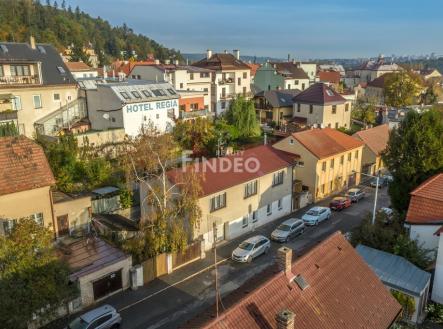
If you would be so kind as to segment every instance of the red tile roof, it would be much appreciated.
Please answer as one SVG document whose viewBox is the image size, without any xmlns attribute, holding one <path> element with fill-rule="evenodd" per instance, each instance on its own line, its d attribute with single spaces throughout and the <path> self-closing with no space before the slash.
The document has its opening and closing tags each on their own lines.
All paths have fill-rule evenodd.
<svg viewBox="0 0 443 329">
<path fill-rule="evenodd" d="M 256 72 L 261 66 L 260 64 L 252 63 L 246 63 L 246 64 L 251 70 L 251 76 L 255 76 Z"/>
<path fill-rule="evenodd" d="M 184 328 L 227 329 L 267 329 L 276 328 L 275 315 L 284 309 L 292 311 L 295 315 L 295 329 L 389 329 L 401 311 L 401 307 L 371 269 L 350 244 L 346 241 L 341 233 L 337 232 L 328 238 L 292 264 L 292 272 L 294 276 L 301 275 L 309 286 L 303 290 L 282 272 L 273 275 L 270 279 L 255 285 L 250 285 L 252 291 L 242 287 L 238 289 L 230 296 L 223 298 L 223 305 L 227 308 L 219 317 L 214 319 L 212 308 L 189 322 Z"/>
<path fill-rule="evenodd" d="M 428 179 L 413 191 L 411 193 L 411 198 L 406 218 L 406 222 L 413 224 L 434 224 L 443 223 L 443 172 Z"/>
<path fill-rule="evenodd" d="M 43 150 L 41 146 L 25 136 L 20 136 L 16 137 L 0 137 L 0 195 L 4 195 L 53 185 L 55 184 L 55 180 Z"/>
<path fill-rule="evenodd" d="M 353 136 L 364 142 L 366 145 L 374 154 L 379 155 L 385 150 L 389 139 L 389 128 L 388 124 L 383 124 L 372 128 L 357 132 Z"/>
<path fill-rule="evenodd" d="M 208 195 L 225 190 L 233 186 L 246 182 L 287 167 L 294 163 L 299 156 L 278 150 L 268 145 L 262 145 L 260 146 L 251 148 L 233 155 L 217 158 L 213 158 L 201 163 L 193 165 L 192 169 L 197 173 L 200 180 L 203 196 Z M 168 176 L 171 181 L 178 182 L 183 171 L 179 168 L 168 172 Z M 235 168 L 235 163 L 240 163 L 242 167 L 237 170 Z M 245 167 L 251 168 L 253 170 L 244 170 Z"/>
<path fill-rule="evenodd" d="M 319 159 L 325 158 L 364 146 L 363 143 L 352 137 L 337 130 L 329 128 L 324 128 L 322 129 L 312 129 L 300 132 L 293 133 L 289 138 L 294 138 L 310 152 Z"/>
<path fill-rule="evenodd" d="M 92 68 L 85 63 L 83 62 L 65 62 L 66 65 L 71 72 L 88 71 L 93 70 Z"/>
<path fill-rule="evenodd" d="M 301 92 L 301 93 L 294 97 L 294 102 L 302 103 L 315 104 L 322 104 L 320 105 L 328 104 L 332 104 L 343 103 L 347 100 L 338 93 L 324 83 L 315 83 L 305 90 Z"/>
<path fill-rule="evenodd" d="M 250 70 L 250 68 L 247 64 L 242 61 L 237 59 L 234 55 L 226 53 L 217 53 L 212 55 L 209 59 L 205 58 L 191 65 L 195 66 L 219 71 L 224 70 Z"/>
<path fill-rule="evenodd" d="M 335 84 L 339 84 L 340 82 L 340 72 L 336 71 L 320 71 L 318 72 L 319 80 L 322 82 L 329 82 Z"/>
</svg>

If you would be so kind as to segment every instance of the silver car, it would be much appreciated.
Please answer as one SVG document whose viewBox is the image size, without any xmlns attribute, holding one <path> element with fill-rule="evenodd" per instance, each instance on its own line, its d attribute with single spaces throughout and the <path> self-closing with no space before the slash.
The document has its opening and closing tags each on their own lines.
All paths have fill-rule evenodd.
<svg viewBox="0 0 443 329">
<path fill-rule="evenodd" d="M 318 207 L 314 207 L 309 210 L 302 216 L 302 220 L 304 221 L 305 225 L 317 225 L 321 222 L 325 220 L 328 220 L 331 216 L 331 212 L 330 208 L 317 206 Z"/>
<path fill-rule="evenodd" d="M 271 239 L 278 242 L 288 242 L 288 240 L 303 233 L 304 233 L 305 227 L 304 222 L 300 219 L 292 218 L 285 221 L 278 226 L 271 234 Z"/>
<path fill-rule="evenodd" d="M 358 188 L 351 188 L 353 189 L 349 189 L 346 195 L 350 198 L 352 202 L 357 202 L 361 199 L 365 197 L 365 192 Z"/>
<path fill-rule="evenodd" d="M 258 235 L 250 238 L 242 242 L 232 253 L 232 260 L 239 262 L 251 262 L 255 258 L 262 254 L 266 254 L 270 248 L 270 240 L 262 235 Z"/>
<path fill-rule="evenodd" d="M 104 305 L 79 316 L 67 325 L 67 329 L 116 329 L 120 327 L 122 319 L 120 315 L 115 308 L 109 305 Z"/>
</svg>

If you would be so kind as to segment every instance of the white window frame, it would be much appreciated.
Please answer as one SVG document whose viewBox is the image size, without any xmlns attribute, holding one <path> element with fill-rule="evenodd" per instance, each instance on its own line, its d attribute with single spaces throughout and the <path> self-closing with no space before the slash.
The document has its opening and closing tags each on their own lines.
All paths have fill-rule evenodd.
<svg viewBox="0 0 443 329">
<path fill-rule="evenodd" d="M 40 109 L 44 106 L 42 106 L 42 102 L 41 95 L 39 94 L 38 94 L 31 96 L 33 97 L 33 101 L 34 109 Z M 37 105 L 36 102 L 36 96 L 39 100 L 39 106 L 35 106 Z"/>
<path fill-rule="evenodd" d="M 248 226 L 249 222 L 249 215 L 245 215 L 247 216 L 243 216 L 242 221 L 242 228 L 246 228 Z"/>
<path fill-rule="evenodd" d="M 38 213 L 35 213 L 29 216 L 29 218 L 33 220 L 38 224 L 44 226 L 44 217 L 42 212 Z"/>
<path fill-rule="evenodd" d="M 270 216 L 272 213 L 272 203 L 268 203 L 270 204 L 267 204 L 267 208 L 266 210 L 267 216 Z"/>
<path fill-rule="evenodd" d="M 284 171 L 282 170 L 273 174 L 273 181 L 272 185 L 273 187 L 276 186 L 283 184 L 284 180 Z"/>
<path fill-rule="evenodd" d="M 245 186 L 244 197 L 245 199 L 257 194 L 257 190 L 258 190 L 257 186 L 258 186 L 257 180 L 254 180 L 254 181 L 247 183 L 243 186 Z"/>
<path fill-rule="evenodd" d="M 14 96 L 13 101 L 14 110 L 18 111 L 21 110 L 22 110 L 22 106 L 21 97 L 19 96 Z M 19 106 L 16 105 L 19 104 Z"/>
<path fill-rule="evenodd" d="M 258 215 L 257 217 L 258 212 L 255 210 L 251 213 L 252 223 L 256 223 L 258 220 Z"/>
<path fill-rule="evenodd" d="M 215 196 L 210 199 L 210 212 L 213 212 L 226 207 L 227 206 L 226 197 L 227 199 L 226 191 Z"/>
</svg>

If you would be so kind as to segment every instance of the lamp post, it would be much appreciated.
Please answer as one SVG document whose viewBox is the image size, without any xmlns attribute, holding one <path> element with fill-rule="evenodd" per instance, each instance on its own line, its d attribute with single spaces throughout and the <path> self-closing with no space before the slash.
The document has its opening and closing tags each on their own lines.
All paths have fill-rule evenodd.
<svg viewBox="0 0 443 329">
<path fill-rule="evenodd" d="M 352 172 L 355 173 L 359 173 L 359 174 L 373 178 L 376 178 L 376 186 L 375 193 L 373 210 L 372 215 L 372 220 L 371 222 L 373 226 L 375 223 L 376 212 L 377 206 L 378 191 L 379 187 L 380 177 L 380 171 L 377 171 L 377 175 L 376 176 L 359 172 L 357 172 L 353 170 Z"/>
</svg>

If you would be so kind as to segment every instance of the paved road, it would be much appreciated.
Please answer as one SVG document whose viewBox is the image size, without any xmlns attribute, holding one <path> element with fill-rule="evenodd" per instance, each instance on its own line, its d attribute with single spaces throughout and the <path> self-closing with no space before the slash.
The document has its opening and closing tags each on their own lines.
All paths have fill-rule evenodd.
<svg viewBox="0 0 443 329">
<path fill-rule="evenodd" d="M 123 319 L 122 329 L 160 329 L 175 328 L 187 320 L 198 314 L 203 310 L 214 303 L 214 271 L 211 266 L 214 260 L 214 255 L 210 251 L 205 259 L 193 263 L 184 267 L 169 275 L 158 279 L 135 291 L 126 291 L 112 296 L 105 301 L 119 309 Z M 272 241 L 271 251 L 266 255 L 260 256 L 250 264 L 242 264 L 236 263 L 229 259 L 231 253 L 241 240 L 257 234 L 269 236 L 271 232 L 284 218 L 259 228 L 243 237 L 226 243 L 217 248 L 218 271 L 219 281 L 222 296 L 229 294 L 249 279 L 275 262 L 276 250 L 283 245 Z M 304 234 L 285 244 L 296 252 L 301 254 L 337 230 L 346 232 L 358 225 L 366 214 L 372 211 L 374 190 L 366 186 L 367 197 L 344 211 L 334 213 L 329 221 L 323 222 L 318 226 L 308 228 Z M 389 206 L 389 199 L 385 188 L 380 191 L 378 201 L 378 207 Z M 302 209 L 291 216 L 301 216 L 307 209 Z M 326 205 L 329 200 L 325 200 L 317 205 Z"/>
</svg>

